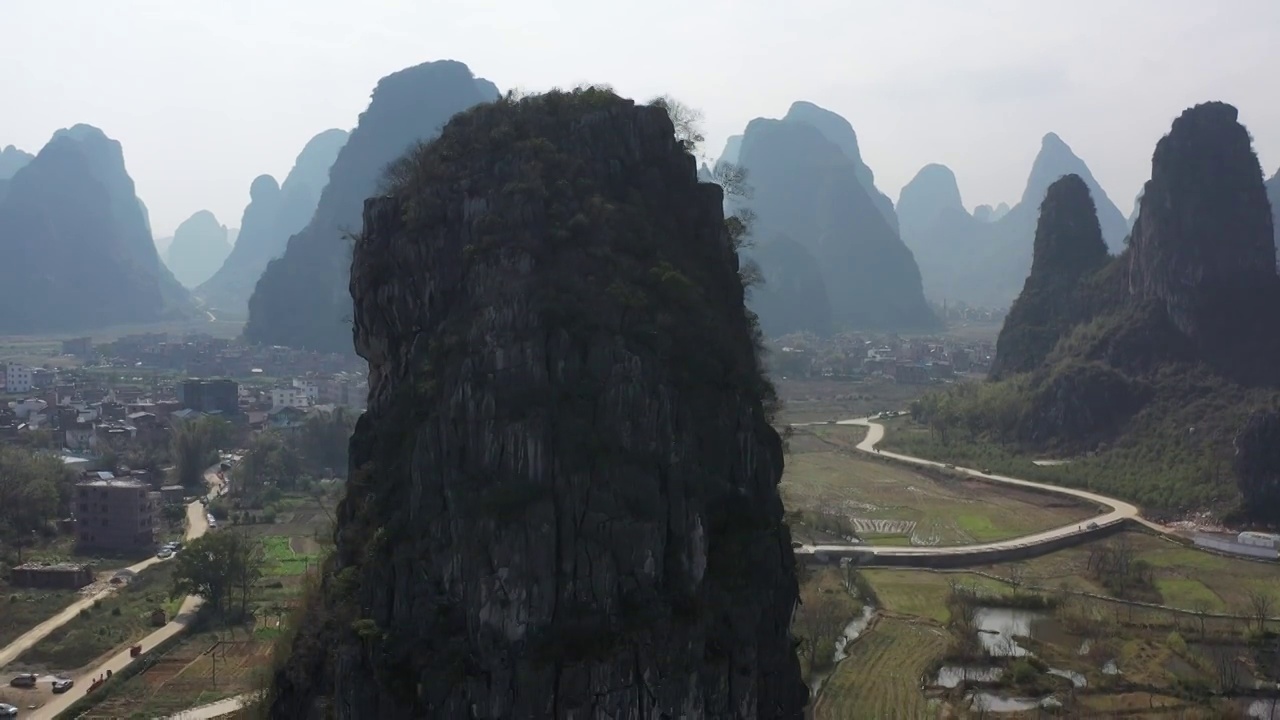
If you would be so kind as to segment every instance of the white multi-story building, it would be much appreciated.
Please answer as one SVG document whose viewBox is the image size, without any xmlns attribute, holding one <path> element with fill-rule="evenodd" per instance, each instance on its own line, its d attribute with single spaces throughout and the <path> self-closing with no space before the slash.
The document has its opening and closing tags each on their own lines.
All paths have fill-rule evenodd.
<svg viewBox="0 0 1280 720">
<path fill-rule="evenodd" d="M 5 379 L 5 388 L 7 393 L 26 393 L 32 391 L 32 368 L 14 363 L 8 363 L 6 366 Z"/>
<path fill-rule="evenodd" d="M 305 394 L 309 404 L 319 404 L 319 387 L 318 383 L 312 380 L 300 379 L 295 379 L 291 382 L 293 387 Z"/>
<path fill-rule="evenodd" d="M 284 407 L 305 408 L 311 404 L 305 389 L 298 388 L 291 385 L 289 386 L 279 386 L 272 389 L 272 409 L 277 410 Z"/>
</svg>

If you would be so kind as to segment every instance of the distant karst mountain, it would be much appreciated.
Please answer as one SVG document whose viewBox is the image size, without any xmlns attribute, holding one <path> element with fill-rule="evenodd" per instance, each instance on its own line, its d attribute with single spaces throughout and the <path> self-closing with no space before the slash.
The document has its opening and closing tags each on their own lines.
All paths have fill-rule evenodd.
<svg viewBox="0 0 1280 720">
<path fill-rule="evenodd" d="M 843 119 L 808 103 L 797 103 L 783 120 L 759 118 L 748 124 L 741 146 L 740 161 L 753 192 L 747 204 L 757 217 L 753 234 L 756 245 L 745 252 L 777 286 L 754 289 L 749 302 L 773 334 L 798 330 L 897 329 L 927 329 L 939 324 L 922 295 L 919 269 L 891 223 L 885 217 L 880 191 L 867 189 L 870 173 L 857 155 L 856 136 Z M 815 287 L 804 281 L 817 269 L 825 287 Z M 789 239 L 783 247 L 770 247 L 781 238 Z M 804 254 L 790 256 L 802 247 Z"/>
<path fill-rule="evenodd" d="M 195 310 L 191 297 L 161 261 L 151 237 L 148 222 L 125 166 L 121 145 L 93 126 L 79 125 L 56 132 L 50 142 L 8 181 L 4 198 L 0 202 L 0 252 L 16 261 L 3 263 L 0 303 L 7 311 L 0 316 L 0 332 L 17 333 L 98 329 L 108 326 L 190 316 Z"/>
<path fill-rule="evenodd" d="M 895 233 L 898 232 L 898 221 L 892 201 L 876 187 L 873 172 L 862 160 L 856 133 L 848 120 L 838 114 L 807 101 L 798 101 L 793 103 L 783 119 L 807 123 L 818 129 L 826 139 L 837 146 L 854 166 L 857 179 L 884 219 Z"/>
<path fill-rule="evenodd" d="M 34 157 L 34 156 L 12 145 L 9 145 L 0 150 L 0 180 L 6 180 L 12 178 L 16 172 L 27 165 Z"/>
<path fill-rule="evenodd" d="M 316 210 L 321 194 L 329 179 L 329 171 L 348 138 L 348 132 L 331 128 L 315 136 L 303 147 L 282 187 L 271 175 L 261 175 L 250 185 L 250 203 L 245 209 L 237 235 L 232 241 L 232 249 L 214 275 L 195 289 L 195 294 L 211 307 L 234 316 L 247 315 L 249 297 L 269 262 L 283 254 L 290 238 L 305 227 Z"/>
<path fill-rule="evenodd" d="M 209 210 L 200 210 L 178 226 L 171 242 L 165 252 L 166 263 L 177 279 L 185 286 L 191 288 L 208 279 L 221 265 L 232 249 L 228 239 L 228 231 Z"/>
<path fill-rule="evenodd" d="M 899 216 L 913 215 L 903 226 L 902 236 L 920 264 L 926 295 L 935 302 L 960 300 L 975 305 L 999 307 L 1008 304 L 1018 293 L 1020 279 L 1025 277 L 1031 265 L 1032 249 L 1040 204 L 1051 184 L 1065 175 L 1078 175 L 1088 188 L 1095 204 L 1102 234 L 1112 252 L 1121 250 L 1128 231 L 1126 220 L 1094 178 L 1083 161 L 1053 132 L 1044 136 L 1019 203 L 1009 210 L 1002 202 L 1000 207 L 979 217 L 952 210 L 940 220 L 937 210 L 926 206 L 898 210 Z M 929 177 L 918 177 L 911 182 L 929 182 Z"/>
<path fill-rule="evenodd" d="M 477 104 L 498 99 L 499 92 L 492 82 L 474 77 L 466 65 L 455 61 L 440 61 L 415 66 L 383 78 L 376 86 L 370 103 L 330 170 L 330 176 L 313 217 L 306 227 L 290 239 L 284 255 L 271 261 L 257 284 L 250 301 L 245 336 L 249 342 L 275 344 L 337 352 L 351 352 L 351 300 L 347 289 L 351 244 L 346 235 L 359 229 L 363 201 L 376 193 L 383 169 L 418 142 L 432 139 L 454 114 Z"/>
<path fill-rule="evenodd" d="M 1053 183 L 1041 207 L 1030 273 L 1000 332 L 991 385 L 951 393 L 949 417 L 966 417 L 966 432 L 1035 452 L 1094 457 L 1080 462 L 1070 480 L 1168 512 L 1233 507 L 1248 515 L 1280 519 L 1272 500 L 1258 504 L 1257 481 L 1274 488 L 1274 475 L 1239 477 L 1234 487 L 1224 472 L 1242 447 L 1231 445 L 1238 431 L 1248 436 L 1251 412 L 1275 410 L 1280 388 L 1280 276 L 1277 272 L 1273 213 L 1251 139 L 1234 106 L 1214 101 L 1185 110 L 1156 146 L 1128 246 L 1117 256 L 1106 257 L 1087 182 L 1071 175 Z M 936 396 L 922 403 L 921 419 L 938 421 Z M 1142 473 L 1115 471 L 1141 458 Z"/>
</svg>

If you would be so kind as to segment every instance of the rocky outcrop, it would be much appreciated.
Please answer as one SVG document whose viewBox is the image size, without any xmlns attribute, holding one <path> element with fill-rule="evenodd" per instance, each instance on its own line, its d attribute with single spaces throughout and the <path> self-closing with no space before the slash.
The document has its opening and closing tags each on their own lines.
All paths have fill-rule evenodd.
<svg viewBox="0 0 1280 720">
<path fill-rule="evenodd" d="M 1140 212 L 1130 240 L 1129 287 L 1134 297 L 1161 302 L 1176 328 L 1206 349 L 1231 343 L 1252 332 L 1240 324 L 1250 316 L 1258 319 L 1274 317 L 1273 297 L 1277 287 L 1276 254 L 1272 216 L 1260 167 L 1247 130 L 1238 121 L 1238 111 L 1231 105 L 1211 101 L 1184 111 L 1157 145 L 1152 160 L 1151 178 L 1144 186 Z"/>
<path fill-rule="evenodd" d="M 896 232 L 898 231 L 898 220 L 892 201 L 876 187 L 872 170 L 862 160 L 856 133 L 848 120 L 838 114 L 807 101 L 797 101 L 792 104 L 783 120 L 788 120 L 807 123 L 819 130 L 826 139 L 838 147 L 843 154 L 853 165 L 859 182 L 887 224 Z"/>
<path fill-rule="evenodd" d="M 987 204 L 983 204 L 975 207 L 972 215 L 974 219 L 984 223 L 991 222 L 994 211 L 993 207 Z"/>
<path fill-rule="evenodd" d="M 1059 340 L 1080 318 L 1082 281 L 1103 267 L 1109 259 L 1106 243 L 1103 239 L 1090 191 L 1084 181 L 1077 175 L 1066 175 L 1049 187 L 1041 207 L 1035 236 L 1032 268 L 1021 293 L 1010 309 L 1000 333 L 991 372 L 993 378 L 1034 370 L 1041 365 Z"/>
<path fill-rule="evenodd" d="M 5 257 L 22 259 L 4 265 L 7 271 L 0 285 L 0 305 L 7 309 L 0 317 L 0 332 L 21 333 L 99 329 L 113 325 L 186 317 L 195 311 L 190 297 L 159 258 L 132 181 L 125 169 L 121 145 L 92 126 L 79 125 L 58 131 L 38 155 L 12 177 L 0 206 L 0 250 Z"/>
<path fill-rule="evenodd" d="M 853 329 L 897 330 L 936 328 L 938 321 L 925 301 L 915 260 L 860 182 L 857 165 L 810 122 L 758 118 L 748 125 L 742 145 L 741 163 L 753 192 L 747 205 L 756 213 L 755 237 L 768 239 L 783 234 L 808 250 L 820 268 L 829 300 L 833 331 Z M 776 270 L 761 262 L 765 278 Z"/>
<path fill-rule="evenodd" d="M 270 716 L 290 720 L 317 718 L 800 718 L 807 698 L 787 628 L 797 597 L 794 562 L 777 489 L 784 457 L 763 405 L 768 392 L 753 343 L 734 251 L 723 222 L 720 187 L 697 182 L 693 160 L 676 141 L 667 113 L 590 89 L 483 105 L 450 121 L 439 138 L 399 165 L 388 196 L 368 201 L 350 270 L 357 350 L 370 362 L 370 402 L 351 442 L 351 480 L 338 513 L 335 555 L 270 697 Z"/>
<path fill-rule="evenodd" d="M 291 238 L 282 256 L 270 262 L 258 282 L 249 303 L 249 317 L 244 333 L 249 342 L 282 345 L 334 352 L 350 351 L 351 305 L 347 290 L 351 245 L 347 234 L 360 225 L 362 201 L 375 193 L 383 169 L 417 142 L 431 139 L 455 113 L 499 96 L 494 84 L 474 77 L 466 65 L 453 61 L 441 61 L 408 68 L 383 78 L 375 89 L 370 103 L 333 165 L 316 210 L 306 227 Z"/>
<path fill-rule="evenodd" d="M 230 253 L 215 274 L 196 289 L 196 295 L 224 314 L 243 315 L 247 312 L 249 297 L 269 262 L 283 254 L 290 237 L 304 228 L 314 214 L 322 191 L 328 182 L 329 171 L 349 135 L 345 130 L 330 129 L 318 134 L 306 144 L 282 186 L 270 175 L 258 176 L 250 186 L 250 203 L 245 209 L 240 225 L 242 237 L 237 236 Z"/>
<path fill-rule="evenodd" d="M 990 221 L 994 222 L 999 220 L 1008 214 L 1011 209 L 1007 203 L 1001 202 L 996 207 L 992 213 Z"/>
<path fill-rule="evenodd" d="M 822 337 L 832 333 L 831 306 L 821 268 L 817 260 L 805 246 L 786 236 L 779 235 L 765 242 L 758 242 L 745 253 L 748 260 L 755 263 L 761 270 L 761 282 L 749 289 L 749 305 L 759 318 L 760 327 L 767 337 L 776 337 L 795 332 L 812 332 Z"/>
<path fill-rule="evenodd" d="M 227 228 L 219 223 L 211 211 L 201 210 L 179 225 L 165 254 L 166 263 L 180 283 L 188 287 L 194 287 L 206 280 L 218 269 L 231 251 Z"/>
<path fill-rule="evenodd" d="M 1128 229 L 1126 218 L 1110 199 L 1099 183 L 1095 180 L 1087 166 L 1056 133 L 1047 133 L 1042 139 L 1041 148 L 1035 159 L 1019 205 L 1030 209 L 1033 216 L 1045 197 L 1049 186 L 1062 177 L 1073 174 L 1079 176 L 1088 188 L 1097 209 L 1098 222 L 1107 245 L 1115 253 L 1123 248 L 1123 242 Z"/>
</svg>

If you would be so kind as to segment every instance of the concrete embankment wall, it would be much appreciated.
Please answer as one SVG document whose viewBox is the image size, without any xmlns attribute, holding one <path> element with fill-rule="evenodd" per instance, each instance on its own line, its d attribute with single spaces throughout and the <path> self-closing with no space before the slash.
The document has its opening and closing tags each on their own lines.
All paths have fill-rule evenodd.
<svg viewBox="0 0 1280 720">
<path fill-rule="evenodd" d="M 800 562 L 823 564 L 834 564 L 847 557 L 859 566 L 876 567 L 957 568 L 987 565 L 1028 559 L 1109 536 L 1129 528 L 1136 523 L 1127 520 L 1117 522 L 1053 538 L 1042 542 L 989 549 L 966 551 L 944 551 L 940 547 L 938 553 L 902 555 L 875 554 L 875 546 L 864 545 L 812 553 L 797 552 L 796 557 Z"/>
</svg>

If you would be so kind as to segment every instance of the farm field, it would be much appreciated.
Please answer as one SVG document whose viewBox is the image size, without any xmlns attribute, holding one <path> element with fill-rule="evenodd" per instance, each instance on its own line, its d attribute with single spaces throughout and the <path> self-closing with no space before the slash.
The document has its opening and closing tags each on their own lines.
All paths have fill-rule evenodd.
<svg viewBox="0 0 1280 720">
<path fill-rule="evenodd" d="M 183 710 L 254 690 L 270 659 L 273 634 L 243 625 L 193 633 L 158 659 L 151 667 L 124 683 L 82 717 L 86 720 L 107 720 L 124 717 L 165 717 Z"/>
<path fill-rule="evenodd" d="M 851 646 L 850 656 L 838 665 L 836 671 L 827 681 L 815 705 L 815 717 L 819 720 L 862 720 L 870 718 L 889 718 L 911 720 L 937 717 L 936 703 L 929 700 L 920 691 L 920 678 L 941 654 L 947 642 L 946 634 L 940 627 L 900 618 L 886 617 L 881 619 Z"/>
<path fill-rule="evenodd" d="M 795 538 L 802 541 L 829 541 L 852 535 L 877 544 L 956 545 L 1007 539 L 1081 521 L 1098 514 L 1095 507 L 1047 493 L 1013 489 L 942 472 L 921 471 L 874 458 L 853 449 L 866 433 L 863 427 L 828 425 L 796 428 L 789 441 L 790 449 L 780 489 Z"/>
<path fill-rule="evenodd" d="M 1203 553 L 1149 534 L 1130 532 L 1026 561 L 954 571 L 866 568 L 856 571 L 878 608 L 878 619 L 853 644 L 821 690 L 817 718 L 898 717 L 883 710 L 890 703 L 902 703 L 910 717 L 983 717 L 982 710 L 969 707 L 968 697 L 975 692 L 994 699 L 1036 703 L 1050 696 L 1066 704 L 1065 717 L 1194 718 L 1242 717 L 1252 703 L 1271 701 L 1245 690 L 1280 678 L 1280 659 L 1274 651 L 1277 626 L 1269 621 L 1263 634 L 1254 613 L 1253 598 L 1266 594 L 1280 608 L 1280 566 Z M 1008 630 L 1039 664 L 1002 656 L 972 634 L 985 615 L 1018 629 Z M 1125 595 L 1165 607 L 1147 607 L 1101 598 L 1116 597 L 1117 583 L 1089 567 L 1107 552 L 1129 556 L 1133 574 Z M 940 665 L 1003 669 L 1005 676 L 942 687 L 935 673 Z M 957 588 L 979 612 L 958 614 L 953 588 Z M 1039 716 L 1032 710 L 999 714 L 1012 720 Z M 1228 612 L 1234 618 L 1214 618 L 1212 612 Z M 1070 692 L 1077 681 L 1089 692 Z M 917 680 L 925 675 L 925 691 Z"/>
<path fill-rule="evenodd" d="M 911 401 L 931 388 L 923 385 L 900 385 L 888 379 L 871 379 L 860 381 L 841 381 L 819 378 L 798 380 L 774 377 L 773 380 L 780 399 L 785 403 L 780 417 L 784 423 L 810 422 L 848 419 L 867 416 L 878 411 L 905 409 Z"/>
</svg>

